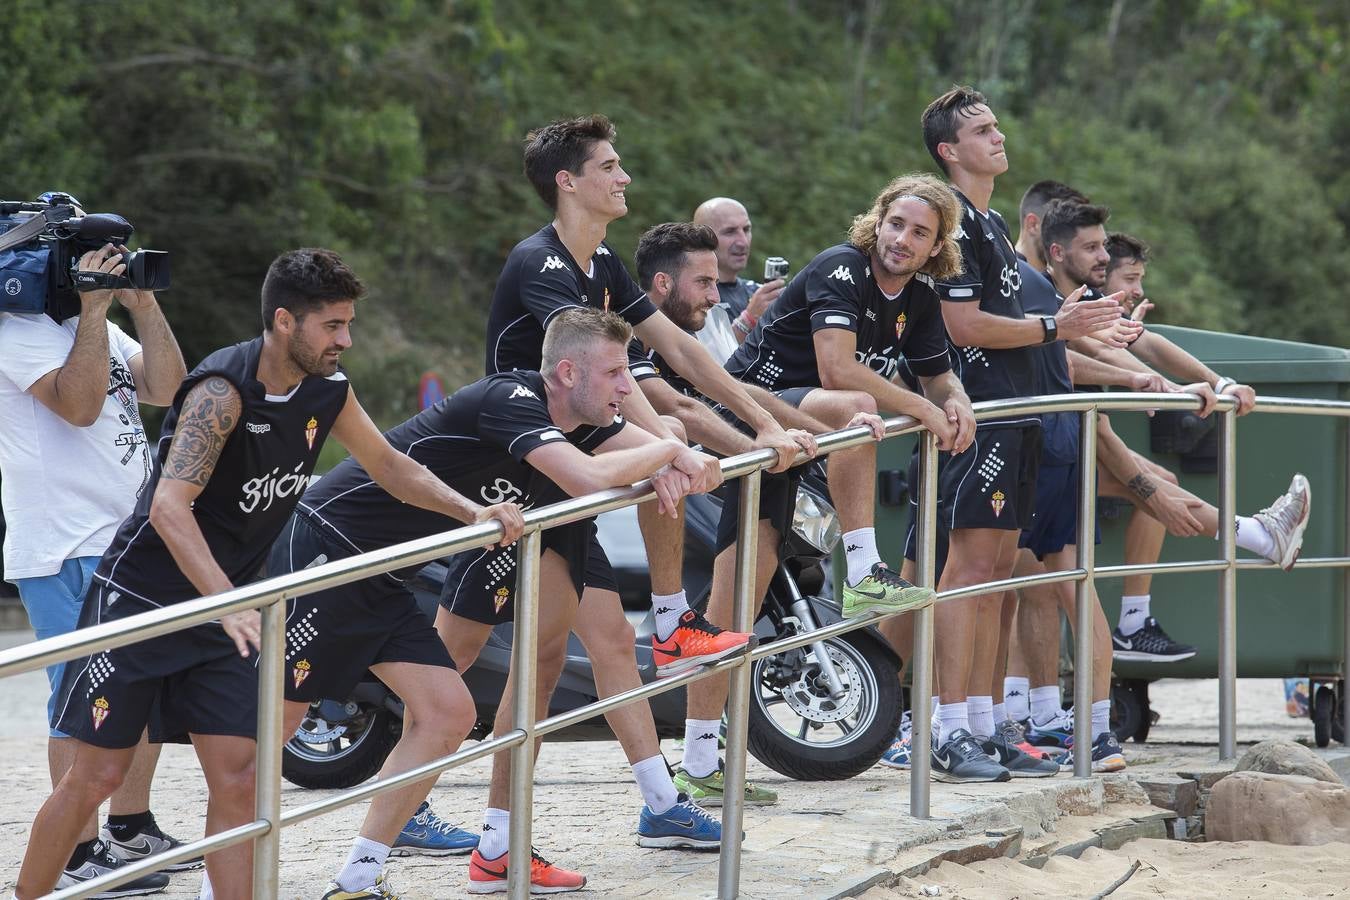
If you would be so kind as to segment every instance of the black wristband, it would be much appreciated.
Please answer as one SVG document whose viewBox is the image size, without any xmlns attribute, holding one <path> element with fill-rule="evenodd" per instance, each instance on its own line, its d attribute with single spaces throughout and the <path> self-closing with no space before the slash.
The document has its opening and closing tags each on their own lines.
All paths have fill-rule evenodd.
<svg viewBox="0 0 1350 900">
<path fill-rule="evenodd" d="M 1042 316 L 1040 319 L 1044 333 L 1042 343 L 1050 343 L 1058 340 L 1057 325 L 1057 320 L 1052 316 Z"/>
</svg>

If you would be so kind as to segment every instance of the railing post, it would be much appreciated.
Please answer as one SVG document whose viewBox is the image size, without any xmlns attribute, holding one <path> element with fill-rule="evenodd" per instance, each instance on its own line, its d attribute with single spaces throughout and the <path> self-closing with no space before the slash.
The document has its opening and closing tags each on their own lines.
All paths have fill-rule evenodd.
<svg viewBox="0 0 1350 900">
<path fill-rule="evenodd" d="M 739 896 L 748 721 L 752 665 L 748 656 L 728 673 L 727 733 L 722 816 L 722 842 L 718 878 L 718 897 L 725 900 Z M 753 611 L 757 600 L 755 595 L 757 544 L 761 481 L 761 471 L 756 469 L 743 477 L 740 496 L 733 615 L 733 630 L 744 632 L 753 631 Z"/>
<path fill-rule="evenodd" d="M 511 749 L 510 811 L 508 892 L 516 900 L 525 900 L 530 896 L 531 882 L 532 820 L 532 795 L 535 746 L 537 659 L 537 625 L 542 531 L 537 529 L 526 532 L 518 541 L 518 566 L 513 633 L 512 664 L 514 682 L 513 727 L 526 733 L 525 741 Z"/>
<path fill-rule="evenodd" d="M 286 613 L 286 600 L 280 599 L 261 608 L 261 646 L 259 663 L 255 779 L 255 818 L 268 820 L 270 830 L 255 840 L 253 851 L 253 897 L 279 897 L 279 860 L 281 833 L 281 786 L 282 746 L 284 738 L 282 734 Z"/>
<path fill-rule="evenodd" d="M 1342 741 L 1343 745 L 1350 743 L 1346 736 L 1350 731 L 1350 567 L 1341 567 L 1343 631 L 1343 654 L 1341 670 L 1341 707 Z M 1343 499 L 1343 524 L 1344 532 L 1343 555 L 1350 557 L 1350 417 L 1345 422 L 1345 438 L 1342 446 L 1345 462 L 1344 479 L 1345 495 Z"/>
<path fill-rule="evenodd" d="M 915 613 L 911 673 L 911 749 L 910 816 L 917 818 L 930 818 L 931 722 L 931 698 L 933 691 L 935 606 L 930 606 Z M 916 576 L 920 586 L 936 588 L 936 510 L 938 454 L 936 436 L 927 430 L 919 433 L 919 485 L 914 486 L 918 507 L 916 561 Z"/>
<path fill-rule="evenodd" d="M 1227 566 L 1219 573 L 1218 671 L 1219 681 L 1219 756 L 1221 761 L 1236 758 L 1236 679 L 1237 673 L 1236 640 L 1237 617 L 1236 602 L 1236 471 L 1237 467 L 1236 406 L 1218 412 L 1219 497 L 1218 505 L 1220 553 Z"/>
<path fill-rule="evenodd" d="M 1075 777 L 1091 776 L 1092 731 L 1091 714 L 1094 680 L 1093 603 L 1095 599 L 1094 584 L 1096 517 L 1096 446 L 1098 411 L 1092 406 L 1081 413 L 1080 438 L 1077 553 L 1076 566 L 1086 572 L 1085 578 L 1075 583 L 1075 600 L 1077 623 L 1075 631 L 1074 688 L 1074 735 L 1073 764 Z M 1110 647 L 1101 648 L 1101 652 L 1110 653 Z"/>
</svg>

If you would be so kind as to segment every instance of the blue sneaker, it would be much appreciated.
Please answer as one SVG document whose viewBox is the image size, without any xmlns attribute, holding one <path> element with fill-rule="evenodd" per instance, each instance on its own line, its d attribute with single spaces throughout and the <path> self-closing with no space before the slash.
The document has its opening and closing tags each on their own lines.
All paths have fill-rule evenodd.
<svg viewBox="0 0 1350 900">
<path fill-rule="evenodd" d="M 721 841 L 721 822 L 691 801 L 687 794 L 679 794 L 677 802 L 671 809 L 662 814 L 655 814 L 645 804 L 641 812 L 638 827 L 638 845 L 643 847 L 672 849 L 719 850 Z"/>
<path fill-rule="evenodd" d="M 1038 724 L 1033 717 L 1027 730 L 1026 739 L 1032 745 L 1038 747 L 1055 747 L 1067 750 L 1073 748 L 1073 719 L 1071 710 L 1060 710 L 1048 722 Z"/>
<path fill-rule="evenodd" d="M 895 740 L 891 745 L 882 755 L 880 763 L 889 767 L 905 770 L 911 769 L 911 716 L 908 710 L 903 713 L 902 721 Z"/>
<path fill-rule="evenodd" d="M 389 856 L 425 855 L 433 857 L 468 854 L 478 846 L 479 836 L 442 819 L 431 810 L 428 802 L 424 801 L 400 833 L 390 851 Z"/>
</svg>

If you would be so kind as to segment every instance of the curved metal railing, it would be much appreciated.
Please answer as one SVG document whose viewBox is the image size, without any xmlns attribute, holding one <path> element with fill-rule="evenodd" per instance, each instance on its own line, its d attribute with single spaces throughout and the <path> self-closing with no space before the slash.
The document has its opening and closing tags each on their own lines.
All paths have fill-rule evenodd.
<svg viewBox="0 0 1350 900">
<path fill-rule="evenodd" d="M 541 531 L 653 498 L 646 481 L 629 488 L 607 490 L 525 512 L 526 530 L 520 541 L 513 663 L 517 678 L 513 730 L 400 774 L 282 812 L 280 801 L 285 600 L 484 545 L 501 536 L 496 523 L 468 526 L 0 652 L 0 679 L 176 631 L 248 609 L 262 609 L 255 821 L 138 862 L 51 896 L 59 898 L 85 897 L 182 860 L 248 840 L 255 840 L 254 896 L 278 897 L 280 829 L 503 750 L 512 752 L 510 849 L 517 858 L 527 858 L 531 844 L 534 738 L 719 672 L 730 674 L 722 853 L 719 870 L 719 897 L 738 894 L 751 663 L 757 660 L 876 623 L 877 616 L 857 617 L 755 648 L 751 653 L 641 687 L 538 722 L 533 719 Z M 1096 424 L 1099 411 L 1198 410 L 1202 403 L 1192 395 L 1112 393 L 1053 395 L 974 404 L 977 420 L 1022 413 L 1075 412 L 1081 423 L 1077 561 L 1073 569 L 982 584 L 939 594 L 938 602 L 1036 584 L 1074 582 L 1078 623 L 1091 622 L 1092 581 L 1097 577 L 1215 571 L 1219 573 L 1219 747 L 1222 760 L 1235 756 L 1236 571 L 1274 566 L 1269 562 L 1235 559 L 1236 403 L 1228 397 L 1219 401 L 1219 557 L 1210 560 L 1096 568 L 1094 548 L 1096 491 L 1089 488 L 1096 469 Z M 912 761 L 909 810 L 914 817 L 929 817 L 930 729 L 935 609 L 916 612 L 912 665 Z M 760 474 L 776 460 L 772 450 L 757 450 L 721 461 L 724 477 L 746 479 L 740 497 L 733 628 L 751 631 Z M 886 421 L 886 437 L 920 432 L 920 466 L 917 577 L 921 585 L 934 585 L 937 452 L 935 437 L 908 416 Z M 1256 412 L 1350 417 L 1350 402 L 1295 398 L 1261 398 Z M 1350 673 L 1350 545 L 1343 556 L 1300 560 L 1299 568 L 1341 568 L 1346 572 L 1343 673 Z M 1075 732 L 1089 734 L 1092 678 L 1074 678 Z M 855 427 L 819 437 L 821 454 L 872 441 L 867 428 Z M 1075 670 L 1091 671 L 1092 627 L 1076 628 Z M 529 897 L 529 866 L 511 868 L 508 887 L 512 897 Z M 1090 775 L 1090 742 L 1077 741 L 1074 750 L 1074 775 Z M 1346 502 L 1347 536 L 1350 544 L 1350 501 Z"/>
</svg>

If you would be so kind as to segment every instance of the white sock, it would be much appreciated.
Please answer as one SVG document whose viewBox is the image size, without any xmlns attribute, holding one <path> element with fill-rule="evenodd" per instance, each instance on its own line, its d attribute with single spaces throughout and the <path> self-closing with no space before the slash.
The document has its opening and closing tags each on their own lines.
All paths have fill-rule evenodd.
<svg viewBox="0 0 1350 900">
<path fill-rule="evenodd" d="M 1109 729 L 1110 699 L 1093 701 L 1091 709 L 1091 736 L 1093 741 Z"/>
<path fill-rule="evenodd" d="M 1029 696 L 1029 679 L 1021 676 L 1009 676 L 1004 678 L 1004 700 L 1009 716 L 1016 721 L 1026 720 L 1030 715 Z"/>
<path fill-rule="evenodd" d="M 509 850 L 510 810 L 486 808 L 478 848 L 479 855 L 488 860 L 496 859 Z"/>
<path fill-rule="evenodd" d="M 389 846 L 358 836 L 354 841 L 345 865 L 335 880 L 344 891 L 353 892 L 372 886 L 380 874 L 390 851 Z"/>
<path fill-rule="evenodd" d="M 997 725 L 1002 723 L 1008 720 L 1008 714 L 1005 703 L 1001 701 L 994 704 L 992 711 L 993 722 Z"/>
<path fill-rule="evenodd" d="M 1031 688 L 1029 693 L 1031 718 L 1033 723 L 1043 725 L 1047 723 L 1061 711 L 1060 689 L 1058 685 Z"/>
<path fill-rule="evenodd" d="M 1141 629 L 1151 614 L 1150 610 L 1151 594 L 1122 596 L 1118 628 L 1121 634 L 1128 637 Z"/>
<path fill-rule="evenodd" d="M 690 775 L 700 778 L 705 777 L 716 771 L 719 755 L 720 720 L 700 720 L 686 719 L 685 742 L 683 761 L 683 767 Z"/>
<path fill-rule="evenodd" d="M 848 532 L 843 535 L 847 564 L 847 580 L 850 585 L 855 585 L 870 573 L 872 566 L 881 561 L 876 545 L 874 528 L 869 527 Z"/>
<path fill-rule="evenodd" d="M 665 758 L 659 754 L 633 764 L 632 770 L 645 803 L 653 813 L 661 814 L 671 809 L 678 800 L 678 793 L 674 785 Z"/>
<path fill-rule="evenodd" d="M 1275 552 L 1275 541 L 1260 521 L 1252 517 L 1242 516 L 1236 516 L 1236 545 L 1270 560 Z"/>
<path fill-rule="evenodd" d="M 966 700 L 958 703 L 940 704 L 934 718 L 935 730 L 934 747 L 940 747 L 947 742 L 955 731 L 962 729 L 969 731 L 970 727 L 968 708 Z"/>
<path fill-rule="evenodd" d="M 685 591 L 681 590 L 674 594 L 668 595 L 651 594 L 657 639 L 662 641 L 667 640 L 678 625 L 681 616 L 690 609 L 687 602 Z"/>
<path fill-rule="evenodd" d="M 971 733 L 983 737 L 991 737 L 993 732 L 992 696 L 968 696 L 967 707 Z"/>
<path fill-rule="evenodd" d="M 203 871 L 202 884 L 199 893 L 198 900 L 214 900 L 214 896 L 212 886 L 209 878 L 209 874 Z"/>
</svg>

